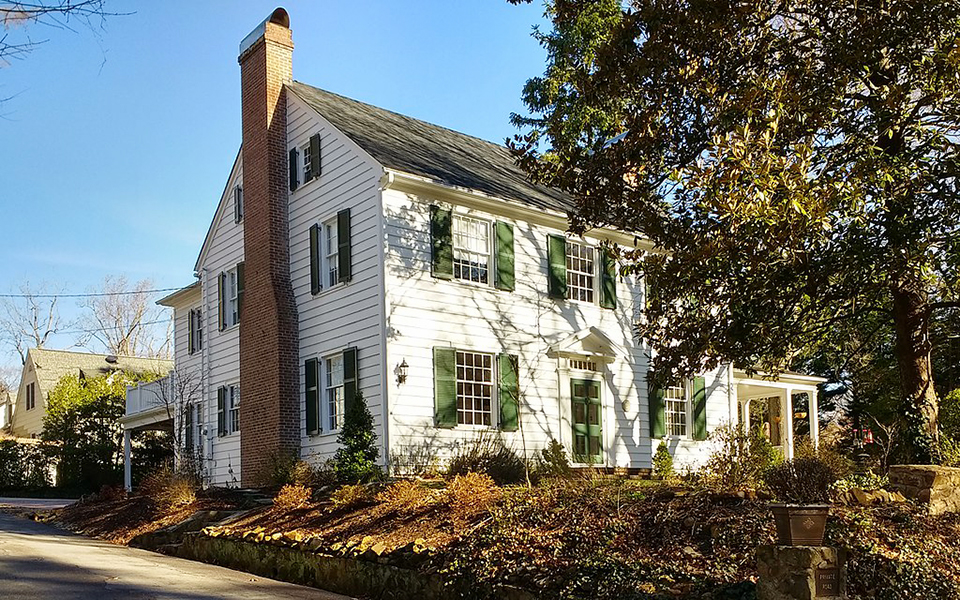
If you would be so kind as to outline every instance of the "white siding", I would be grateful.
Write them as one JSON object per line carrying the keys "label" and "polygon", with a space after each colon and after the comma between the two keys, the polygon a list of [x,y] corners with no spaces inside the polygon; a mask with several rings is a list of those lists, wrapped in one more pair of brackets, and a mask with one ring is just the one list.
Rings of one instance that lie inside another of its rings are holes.
{"label": "white siding", "polygon": [[[378,184],[383,170],[347,138],[291,93],[288,105],[288,128],[289,148],[302,147],[313,134],[321,134],[322,175],[318,179],[302,184],[291,194],[289,207],[291,276],[299,314],[301,415],[305,415],[305,397],[303,363],[308,358],[323,358],[353,346],[358,348],[358,388],[362,390],[375,422],[381,444],[384,444],[382,394],[382,268],[380,255],[381,225]],[[337,215],[337,211],[347,208],[351,211],[352,281],[312,295],[310,285],[309,228]],[[336,434],[325,427],[319,435],[307,436],[304,417],[301,417],[301,455],[315,462],[331,457],[336,449]],[[321,416],[326,413],[321,401]]]}
{"label": "white siding", "polygon": [[[521,219],[504,219],[514,224],[516,290],[510,293],[487,286],[432,278],[430,270],[429,205],[437,201],[389,190],[383,193],[388,240],[386,261],[388,373],[405,359],[409,366],[409,377],[403,386],[390,379],[391,455],[402,462],[406,454],[424,445],[432,446],[442,460],[459,444],[477,434],[476,428],[437,429],[434,424],[432,347],[445,346],[495,353],[504,352],[519,356],[521,404],[521,431],[502,434],[509,445],[532,454],[547,444],[551,438],[560,440],[570,450],[569,382],[565,359],[547,356],[548,347],[583,329],[596,326],[625,353],[601,368],[596,377],[603,380],[605,465],[623,467],[648,467],[650,462],[646,410],[645,359],[630,330],[640,287],[619,279],[617,286],[618,307],[612,311],[595,304],[554,300],[547,296],[547,234],[563,232]],[[457,205],[453,210],[493,221],[498,216]]]}
{"label": "white siding", "polygon": [[206,431],[204,449],[205,466],[210,483],[214,485],[238,485],[240,478],[240,432],[222,438],[217,436],[217,389],[222,385],[239,384],[239,324],[220,332],[218,325],[218,277],[221,272],[234,268],[244,258],[243,241],[243,223],[234,223],[233,200],[234,187],[242,182],[242,167],[238,158],[227,184],[212,226],[211,237],[199,268],[203,296],[202,303],[204,319],[204,346],[201,356],[205,378],[204,387],[204,426]]}

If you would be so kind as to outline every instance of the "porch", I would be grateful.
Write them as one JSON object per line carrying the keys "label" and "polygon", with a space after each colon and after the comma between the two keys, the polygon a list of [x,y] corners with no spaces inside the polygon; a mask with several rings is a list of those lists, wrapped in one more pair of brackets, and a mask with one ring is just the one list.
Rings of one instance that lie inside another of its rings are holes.
{"label": "porch", "polygon": [[126,388],[125,414],[120,420],[123,431],[124,451],[124,486],[128,491],[132,489],[132,434],[139,431],[173,431],[174,423],[172,398],[174,398],[173,377],[167,376],[149,383],[140,383]]}
{"label": "porch", "polygon": [[824,378],[793,373],[783,373],[775,379],[767,379],[761,374],[750,374],[734,368],[735,406],[731,406],[731,413],[739,416],[740,423],[749,425],[750,430],[760,429],[773,445],[781,450],[785,458],[792,459],[795,454],[795,441],[802,436],[807,436],[816,448],[819,442],[819,428],[817,395],[818,385],[825,382]]}

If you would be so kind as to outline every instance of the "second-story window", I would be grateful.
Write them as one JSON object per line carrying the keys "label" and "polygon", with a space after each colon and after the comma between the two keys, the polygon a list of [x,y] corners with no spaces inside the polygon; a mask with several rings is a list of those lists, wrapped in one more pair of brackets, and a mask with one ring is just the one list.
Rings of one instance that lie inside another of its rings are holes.
{"label": "second-story window", "polygon": [[326,221],[323,225],[323,271],[325,274],[325,283],[326,287],[334,287],[339,281],[338,262],[338,228],[337,217]]}
{"label": "second-story window", "polygon": [[453,273],[455,278],[463,280],[486,284],[489,280],[490,262],[490,222],[461,215],[454,215],[453,222]]}
{"label": "second-story window", "polygon": [[239,286],[238,269],[234,268],[227,272],[226,285],[226,322],[227,326],[232,326],[239,323]]}
{"label": "second-story window", "polygon": [[202,314],[200,308],[190,309],[189,316],[189,328],[188,353],[193,354],[203,348],[203,337]]}
{"label": "second-story window", "polygon": [[594,302],[595,276],[595,249],[591,246],[582,243],[566,240],[566,276],[567,298],[580,301],[589,302]]}

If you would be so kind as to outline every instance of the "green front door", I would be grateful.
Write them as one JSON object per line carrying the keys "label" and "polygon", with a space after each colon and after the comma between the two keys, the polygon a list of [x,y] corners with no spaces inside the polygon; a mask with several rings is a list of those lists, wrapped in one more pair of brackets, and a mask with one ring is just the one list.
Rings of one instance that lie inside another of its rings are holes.
{"label": "green front door", "polygon": [[573,452],[575,461],[583,463],[602,463],[602,438],[600,381],[573,379],[571,385],[573,436]]}

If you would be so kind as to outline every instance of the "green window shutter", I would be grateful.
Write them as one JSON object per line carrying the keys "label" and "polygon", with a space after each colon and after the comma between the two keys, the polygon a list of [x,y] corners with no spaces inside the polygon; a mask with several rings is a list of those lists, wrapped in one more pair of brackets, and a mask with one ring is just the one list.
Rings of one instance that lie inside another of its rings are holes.
{"label": "green window shutter", "polygon": [[192,450],[194,446],[193,433],[194,435],[194,424],[193,420],[194,414],[194,406],[191,404],[187,404],[183,415],[184,423],[184,449],[188,450]]}
{"label": "green window shutter", "polygon": [[319,422],[319,360],[314,357],[305,361],[304,365],[305,371],[305,396],[306,430],[308,435],[313,435],[319,433],[320,429]]}
{"label": "green window shutter", "polygon": [[217,409],[218,437],[222,437],[227,434],[226,427],[226,396],[227,390],[224,386],[217,389]]}
{"label": "green window shutter", "polygon": [[495,285],[497,289],[511,291],[515,290],[515,272],[514,233],[512,224],[500,221],[496,221],[495,225],[496,251],[496,266]]}
{"label": "green window shutter", "polygon": [[311,162],[310,179],[318,178],[321,174],[321,163],[320,140],[320,133],[312,135],[309,142],[309,149]]}
{"label": "green window shutter", "polygon": [[338,212],[337,218],[338,252],[338,278],[339,282],[346,282],[350,281],[352,276],[351,235],[351,228],[350,209],[348,208]]}
{"label": "green window shutter", "polygon": [[238,322],[242,320],[242,310],[244,295],[245,284],[244,269],[244,262],[239,262],[236,267],[237,279],[237,314]]}
{"label": "green window shutter", "polygon": [[504,431],[514,431],[518,430],[519,413],[518,357],[501,353],[498,357],[499,377],[500,428]]}
{"label": "green window shutter", "polygon": [[299,154],[297,149],[293,148],[289,152],[288,168],[289,174],[289,188],[291,191],[295,191],[299,184],[299,179],[298,175],[299,167]]}
{"label": "green window shutter", "polygon": [[692,397],[693,413],[693,440],[707,440],[706,402],[707,398],[705,382],[705,378],[701,376],[693,377],[693,393]]}
{"label": "green window shutter", "polygon": [[431,243],[432,251],[432,275],[437,278],[452,279],[453,275],[452,223],[452,211],[431,204],[430,211]]}
{"label": "green window shutter", "polygon": [[226,328],[226,313],[225,309],[226,295],[226,273],[222,272],[218,275],[218,294],[217,298],[218,310],[218,327],[219,331],[224,331]]}
{"label": "green window shutter", "polygon": [[433,347],[435,407],[435,423],[437,427],[446,428],[454,428],[457,424],[456,371],[456,349],[448,347]]}
{"label": "green window shutter", "polygon": [[654,439],[659,439],[664,437],[666,432],[665,425],[664,400],[664,390],[648,384],[648,403],[650,423],[650,436]]}
{"label": "green window shutter", "polygon": [[616,308],[617,303],[616,296],[616,262],[611,253],[607,251],[602,251],[601,296],[600,303],[601,307],[611,309]]}
{"label": "green window shutter", "polygon": [[195,314],[195,310],[191,309],[188,314],[188,354],[194,354],[196,350],[195,345],[194,334]]}
{"label": "green window shutter", "polygon": [[344,394],[344,408],[345,414],[349,413],[356,397],[358,385],[358,374],[357,351],[357,347],[351,347],[343,350]]}
{"label": "green window shutter", "polygon": [[309,244],[310,259],[309,261],[311,294],[317,294],[321,288],[320,281],[320,258],[319,254],[320,248],[319,242],[320,228],[318,224],[313,224],[309,230]]}
{"label": "green window shutter", "polygon": [[566,272],[566,240],[562,235],[548,235],[548,291],[549,297],[559,299],[566,298],[567,293]]}

